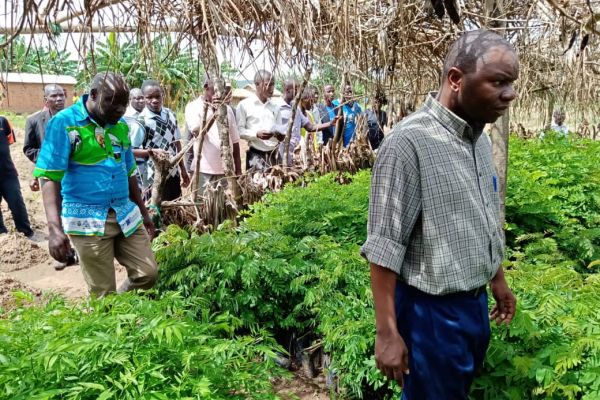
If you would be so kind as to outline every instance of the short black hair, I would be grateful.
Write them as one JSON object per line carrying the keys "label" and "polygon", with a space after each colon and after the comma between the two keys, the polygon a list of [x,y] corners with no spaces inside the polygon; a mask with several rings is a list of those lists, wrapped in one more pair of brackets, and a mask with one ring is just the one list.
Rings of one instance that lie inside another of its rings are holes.
{"label": "short black hair", "polygon": [[451,45],[444,61],[443,70],[443,76],[446,76],[451,68],[455,67],[466,73],[470,73],[475,72],[477,65],[477,61],[492,48],[500,46],[504,46],[514,52],[514,47],[508,41],[498,34],[492,31],[484,30],[475,30],[467,32],[462,35]]}
{"label": "short black hair", "polygon": [[149,80],[144,80],[141,87],[142,93],[144,93],[147,88],[152,87],[157,87],[161,89],[162,92],[162,88],[160,84],[157,80],[151,79],[147,79]]}

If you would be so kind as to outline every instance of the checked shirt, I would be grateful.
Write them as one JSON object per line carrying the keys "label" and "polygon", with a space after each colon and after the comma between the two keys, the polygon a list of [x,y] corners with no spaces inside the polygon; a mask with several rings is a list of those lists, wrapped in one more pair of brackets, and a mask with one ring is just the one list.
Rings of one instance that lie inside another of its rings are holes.
{"label": "checked shirt", "polygon": [[[181,139],[181,135],[177,123],[175,115],[172,111],[167,108],[163,107],[159,115],[146,108],[140,113],[140,117],[143,118],[146,131],[146,140],[144,144],[144,149],[160,149],[168,151],[171,157],[177,154],[175,143]],[[147,166],[147,178],[149,186],[152,186],[154,171],[154,162],[150,159]],[[174,177],[178,175],[179,171],[176,165],[170,172],[169,177]]]}
{"label": "checked shirt", "polygon": [[494,276],[503,258],[503,237],[499,217],[498,181],[492,157],[491,141],[481,129],[475,130],[463,120],[444,107],[430,93],[423,107],[399,124],[381,146],[373,171],[370,197],[367,239],[360,251],[369,262],[395,271],[403,282],[429,294],[439,295],[474,289],[484,285]]}

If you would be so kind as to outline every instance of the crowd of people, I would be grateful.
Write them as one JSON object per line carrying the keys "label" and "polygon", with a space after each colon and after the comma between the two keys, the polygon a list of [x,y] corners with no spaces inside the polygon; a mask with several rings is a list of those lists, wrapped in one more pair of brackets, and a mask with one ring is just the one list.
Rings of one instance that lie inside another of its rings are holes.
{"label": "crowd of people", "polygon": [[[91,292],[99,296],[114,291],[114,274],[98,275],[98,271],[110,269],[107,262],[116,256],[132,273],[126,287],[144,287],[153,279],[140,280],[139,274],[151,277],[156,267],[150,252],[137,251],[147,243],[139,229],[142,224],[151,227],[146,206],[156,173],[151,155],[166,154],[172,157],[182,150],[182,142],[198,136],[216,111],[214,82],[206,75],[201,95],[186,105],[184,128],[180,129],[175,113],[164,105],[164,90],[159,81],[148,79],[140,87],[121,92],[127,87],[122,76],[103,72],[93,78],[86,93],[72,106],[65,109],[66,91],[58,84],[49,84],[44,88],[42,109],[26,119],[23,152],[35,167],[33,177],[29,185],[32,191],[42,191],[50,236],[50,253],[56,261],[54,267],[59,270],[79,262]],[[319,90],[313,86],[304,87],[296,108],[294,102],[300,84],[291,79],[283,81],[283,97],[273,97],[275,80],[270,72],[260,69],[254,77],[255,93],[240,102],[235,109],[230,104],[231,88],[225,93],[231,154],[236,175],[243,173],[240,140],[247,140],[246,169],[263,169],[286,162],[291,165],[298,156],[305,158],[308,146],[326,145],[333,139],[339,121],[340,142],[346,147],[355,138],[357,117],[363,113],[350,85],[345,85],[341,99],[336,99],[334,87],[328,84],[323,87],[323,102],[319,103]],[[170,170],[162,191],[162,200],[176,200],[194,176],[200,189],[218,183],[227,187],[218,124],[214,121],[181,162]],[[8,119],[0,118],[0,195],[8,203],[17,230],[29,238],[33,235],[15,168],[8,147],[16,140]],[[380,109],[386,98],[380,94],[375,100],[373,109],[366,112],[372,148],[378,148],[388,116]],[[296,111],[292,124],[288,156],[284,155],[284,141],[294,107]],[[108,240],[126,243],[121,250],[109,252]],[[135,252],[148,262],[146,267],[136,264],[136,257],[127,258]],[[0,233],[7,232],[0,213]],[[128,186],[135,181],[137,192]],[[117,101],[125,98],[124,105]]]}

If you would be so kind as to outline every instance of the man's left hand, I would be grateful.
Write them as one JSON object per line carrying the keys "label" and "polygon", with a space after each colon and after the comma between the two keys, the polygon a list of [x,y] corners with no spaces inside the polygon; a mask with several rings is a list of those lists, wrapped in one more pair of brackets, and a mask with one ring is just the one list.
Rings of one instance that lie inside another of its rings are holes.
{"label": "man's left hand", "polygon": [[516,310],[516,298],[508,286],[506,281],[502,276],[502,279],[493,279],[490,283],[491,290],[496,303],[492,309],[490,315],[490,319],[495,321],[498,326],[502,323],[508,325],[514,317]]}
{"label": "man's left hand", "polygon": [[144,226],[147,231],[148,235],[150,236],[150,240],[152,240],[155,236],[156,235],[155,226],[149,214],[146,214],[143,218],[143,222]]}

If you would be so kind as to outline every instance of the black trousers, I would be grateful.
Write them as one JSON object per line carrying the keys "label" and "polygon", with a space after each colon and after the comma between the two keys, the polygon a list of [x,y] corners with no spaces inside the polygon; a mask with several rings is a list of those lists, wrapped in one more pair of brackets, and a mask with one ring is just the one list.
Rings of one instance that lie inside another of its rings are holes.
{"label": "black trousers", "polygon": [[280,163],[279,160],[278,148],[271,151],[266,152],[258,150],[250,146],[246,154],[246,171],[253,167],[258,170],[263,170]]}
{"label": "black trousers", "polygon": [[[33,230],[31,229],[25,204],[21,192],[20,184],[17,175],[8,175],[6,176],[0,176],[0,202],[3,198],[5,200],[12,214],[15,226],[17,230],[27,236],[33,235]],[[0,212],[0,233],[7,233],[7,228],[5,227],[1,211]]]}

